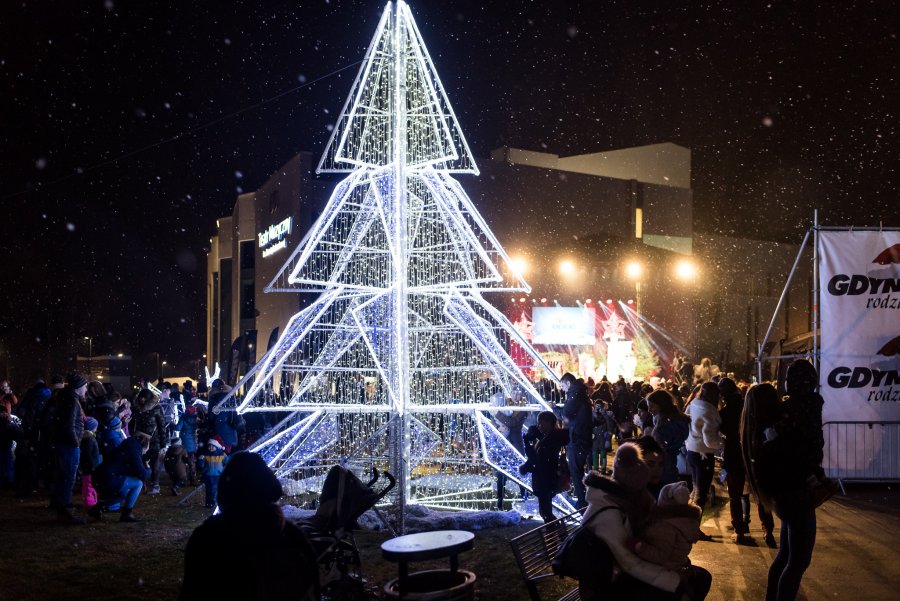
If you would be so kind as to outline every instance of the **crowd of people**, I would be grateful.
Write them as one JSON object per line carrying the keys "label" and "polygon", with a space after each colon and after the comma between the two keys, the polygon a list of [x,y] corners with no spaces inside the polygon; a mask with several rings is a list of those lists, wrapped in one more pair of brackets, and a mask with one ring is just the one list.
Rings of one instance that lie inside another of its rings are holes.
{"label": "crowd of people", "polygon": [[[172,483],[168,492],[178,497],[184,487],[204,485],[206,507],[216,507],[219,478],[231,455],[247,446],[260,431],[233,410],[216,410],[231,389],[219,378],[207,390],[204,384],[195,389],[192,382],[160,382],[158,387],[143,379],[130,399],[105,382],[89,381],[76,372],[67,376],[53,375],[48,383],[40,377],[18,398],[7,382],[0,382],[0,487],[15,489],[16,496],[27,497],[47,492],[50,508],[57,513],[60,523],[85,524],[89,516],[99,521],[106,512],[119,512],[120,522],[138,521],[134,508],[141,494],[160,495],[160,472],[166,470]],[[76,510],[73,495],[80,488],[85,515]]]}
{"label": "crowd of people", "polygon": [[[818,376],[809,361],[797,361],[788,369],[784,400],[770,383],[752,385],[707,370],[692,383],[661,380],[654,384],[582,380],[570,373],[562,375],[558,411],[544,411],[529,425],[524,412],[494,410],[493,417],[515,448],[528,458],[519,471],[532,474],[532,489],[545,522],[554,520],[552,500],[558,494],[569,494],[575,508],[586,509],[582,523],[599,539],[621,574],[614,583],[585,577],[581,594],[584,599],[596,598],[599,590],[642,599],[704,599],[711,587],[711,575],[688,561],[692,545],[712,538],[700,530],[701,520],[717,468],[727,491],[734,544],[749,544],[750,494],[755,493],[765,545],[779,549],[768,574],[767,600],[794,600],[811,557],[816,535],[815,508],[835,490],[822,471],[822,398],[816,392]],[[181,495],[183,487],[204,484],[207,508],[221,503],[219,482],[232,457],[252,440],[255,431],[234,411],[217,409],[231,389],[221,380],[213,381],[208,391],[164,381],[158,388],[143,380],[130,400],[108,385],[73,373],[37,381],[18,399],[7,382],[0,383],[0,487],[14,487],[22,498],[45,492],[61,523],[86,524],[87,518],[76,511],[72,498],[79,485],[87,515],[99,521],[106,512],[119,511],[119,522],[138,521],[134,511],[141,494],[160,494],[160,470],[169,472],[172,495]],[[255,465],[250,471],[262,478],[272,491],[245,502],[270,508],[282,493],[273,476]],[[287,536],[279,511],[271,510],[278,537]],[[775,538],[773,513],[781,520],[780,543]],[[240,501],[231,512],[238,516],[245,508]],[[188,551],[201,544],[196,534]],[[500,508],[505,481],[498,486]],[[217,536],[210,526],[209,541]]]}
{"label": "crowd of people", "polygon": [[[766,546],[779,549],[768,575],[767,601],[794,599],[811,558],[815,539],[815,508],[837,490],[821,469],[823,441],[821,422],[822,398],[816,393],[817,375],[809,361],[797,360],[788,369],[783,401],[772,384],[749,385],[706,368],[691,385],[662,380],[655,387],[650,384],[583,380],[567,372],[561,379],[561,391],[565,396],[560,413],[543,412],[523,436],[527,459],[519,471],[532,474],[533,490],[538,499],[540,516],[547,522],[554,520],[552,498],[558,494],[570,494],[575,508],[587,508],[582,522],[600,539],[623,574],[614,582],[596,582],[597,569],[582,579],[582,599],[607,598],[613,588],[621,598],[662,599],[704,599],[711,586],[711,575],[690,563],[687,556],[693,544],[713,539],[700,529],[702,512],[707,504],[716,470],[726,487],[734,544],[750,544],[751,490],[758,500],[757,513]],[[776,540],[773,512],[781,521],[780,542]],[[562,474],[561,457],[565,457],[569,474]],[[614,457],[612,470],[607,470],[610,455]]]}

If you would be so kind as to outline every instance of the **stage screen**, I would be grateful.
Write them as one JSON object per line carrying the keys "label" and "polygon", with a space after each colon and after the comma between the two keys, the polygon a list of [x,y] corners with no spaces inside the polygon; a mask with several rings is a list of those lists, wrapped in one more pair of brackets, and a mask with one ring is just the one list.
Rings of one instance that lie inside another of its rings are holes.
{"label": "stage screen", "polygon": [[533,331],[533,344],[554,345],[592,345],[596,342],[595,329],[595,310],[591,308],[573,307],[534,307],[532,311]]}

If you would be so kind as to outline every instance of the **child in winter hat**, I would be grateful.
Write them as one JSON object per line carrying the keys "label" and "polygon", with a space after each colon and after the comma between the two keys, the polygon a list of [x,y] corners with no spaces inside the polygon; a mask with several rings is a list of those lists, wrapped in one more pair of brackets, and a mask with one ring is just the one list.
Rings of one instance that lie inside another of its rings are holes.
{"label": "child in winter hat", "polygon": [[220,436],[217,435],[210,438],[207,443],[207,451],[198,456],[198,465],[203,476],[203,482],[205,490],[205,495],[206,507],[211,508],[216,506],[219,479],[228,460],[227,456],[224,449],[224,444]]}
{"label": "child in winter hat", "polygon": [[634,547],[635,553],[643,559],[672,570],[680,569],[690,564],[688,557],[693,544],[699,540],[699,527],[702,511],[700,507],[690,502],[690,492],[685,482],[676,482],[663,487],[660,492],[657,505],[653,512],[649,524],[643,528]]}

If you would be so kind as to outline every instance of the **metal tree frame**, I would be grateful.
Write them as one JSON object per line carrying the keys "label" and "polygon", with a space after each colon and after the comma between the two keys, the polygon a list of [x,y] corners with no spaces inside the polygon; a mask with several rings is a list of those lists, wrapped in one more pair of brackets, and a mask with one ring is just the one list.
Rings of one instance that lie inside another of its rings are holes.
{"label": "metal tree frame", "polygon": [[[401,530],[408,503],[458,509],[485,507],[496,470],[528,488],[531,482],[516,469],[524,459],[491,422],[498,395],[524,398],[506,411],[551,411],[524,372],[535,367],[552,373],[506,317],[483,298],[482,291],[531,291],[452,173],[479,173],[408,6],[400,1],[387,6],[316,172],[350,174],[335,187],[324,211],[265,291],[319,294],[317,300],[290,320],[278,341],[238,384],[221,407],[247,411],[292,412],[251,450],[261,453],[291,493],[317,492],[327,468],[337,462],[360,471],[375,466],[395,472],[399,484],[392,500],[399,510]],[[561,510],[572,507],[561,497],[556,497]]]}

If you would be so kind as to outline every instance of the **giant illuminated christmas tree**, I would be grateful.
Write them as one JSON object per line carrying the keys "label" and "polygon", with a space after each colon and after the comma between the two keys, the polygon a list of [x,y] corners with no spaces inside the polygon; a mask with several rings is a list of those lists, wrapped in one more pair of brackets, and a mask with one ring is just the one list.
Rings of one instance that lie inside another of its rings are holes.
{"label": "giant illuminated christmas tree", "polygon": [[399,482],[394,500],[402,516],[408,503],[463,509],[489,506],[496,469],[527,487],[530,482],[516,470],[523,458],[499,431],[493,419],[499,398],[522,397],[520,404],[504,410],[533,412],[549,409],[523,370],[546,367],[502,313],[485,301],[481,292],[529,290],[452,173],[479,173],[408,7],[401,1],[387,6],[317,171],[350,174],[337,185],[323,212],[266,291],[317,293],[317,300],[290,320],[279,340],[236,387],[234,397],[227,400],[241,412],[288,411],[292,413],[255,446],[293,494],[318,491],[326,470],[336,462],[361,472],[374,466],[394,472]]}

